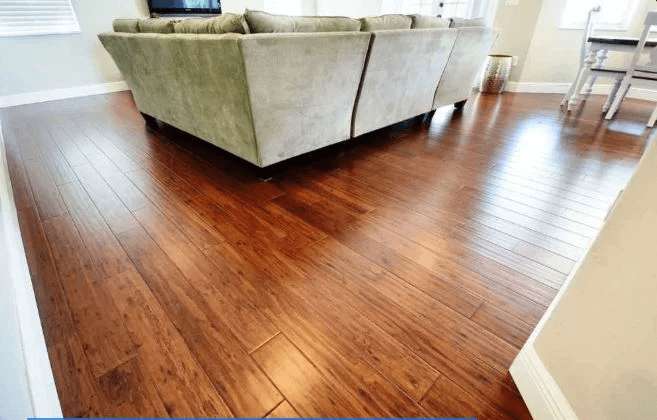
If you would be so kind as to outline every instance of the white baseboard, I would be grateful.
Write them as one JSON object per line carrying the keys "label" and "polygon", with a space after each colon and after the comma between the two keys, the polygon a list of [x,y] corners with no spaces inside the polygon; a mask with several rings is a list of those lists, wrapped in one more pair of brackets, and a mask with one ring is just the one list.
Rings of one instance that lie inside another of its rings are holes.
{"label": "white baseboard", "polygon": [[[552,93],[565,94],[570,87],[570,83],[533,82],[515,82],[511,81],[507,83],[505,90],[510,92],[529,93]],[[657,90],[653,90],[635,87],[632,87],[627,96],[632,98],[653,101],[657,101]],[[612,84],[595,84],[593,88],[593,94],[608,95],[611,89]]]}
{"label": "white baseboard", "polygon": [[577,416],[558,385],[540,359],[533,345],[533,340],[529,340],[524,346],[510,367],[510,372],[527,405],[534,420],[578,420]]}
{"label": "white baseboard", "polygon": [[31,92],[2,96],[0,96],[0,108],[64,99],[78,97],[102,94],[127,90],[129,89],[125,81],[117,81],[98,84],[48,90],[44,91]]}
{"label": "white baseboard", "polygon": [[[0,397],[0,406],[11,403],[2,399],[11,397],[11,392],[20,392],[20,395],[14,395],[14,401],[29,399],[32,412],[27,417],[46,417],[50,418],[63,417],[42,329],[33,288],[24,250],[8,171],[4,141],[2,135],[2,126],[0,122],[0,251],[3,263],[0,267],[0,275],[3,279],[4,288],[1,293],[12,293],[15,313],[13,322],[17,322],[18,336],[14,339],[0,340],[0,346],[20,346],[19,350],[7,348],[7,353],[22,354],[23,369],[27,383],[27,392],[15,385],[10,393],[5,391]],[[2,378],[6,381],[14,378]]]}

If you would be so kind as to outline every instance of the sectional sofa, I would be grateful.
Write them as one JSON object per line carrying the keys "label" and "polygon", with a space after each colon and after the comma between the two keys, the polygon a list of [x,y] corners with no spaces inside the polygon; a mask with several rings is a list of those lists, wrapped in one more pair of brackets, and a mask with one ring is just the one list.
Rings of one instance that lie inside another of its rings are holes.
{"label": "sectional sofa", "polygon": [[248,10],[244,15],[225,14],[214,18],[188,19],[120,19],[114,21],[114,32],[99,34],[101,42],[113,58],[131,89],[138,108],[148,123],[160,120],[207,141],[260,167],[264,167],[422,114],[431,113],[439,106],[450,104],[462,106],[469,96],[474,81],[495,38],[495,32],[486,27],[450,27],[451,21],[428,16],[389,15],[359,19],[339,17],[299,17],[274,15]]}

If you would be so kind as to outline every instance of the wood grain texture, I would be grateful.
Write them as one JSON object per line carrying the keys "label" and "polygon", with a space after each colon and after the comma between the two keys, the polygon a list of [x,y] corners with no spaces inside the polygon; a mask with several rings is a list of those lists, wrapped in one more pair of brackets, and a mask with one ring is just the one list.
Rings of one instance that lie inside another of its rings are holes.
{"label": "wood grain texture", "polygon": [[155,132],[147,130],[128,92],[0,109],[10,175],[24,244],[58,391],[65,416],[253,417],[350,416],[384,417],[475,416],[482,419],[522,419],[530,416],[507,371],[511,362],[600,227],[611,204],[627,182],[648,141],[642,122],[653,106],[629,99],[614,122],[599,121],[600,98],[591,98],[579,114],[560,114],[557,95],[510,94],[475,97],[460,114],[448,107],[438,110],[429,126],[407,121],[283,164],[271,182],[260,182],[252,167],[209,144],[166,125]]}

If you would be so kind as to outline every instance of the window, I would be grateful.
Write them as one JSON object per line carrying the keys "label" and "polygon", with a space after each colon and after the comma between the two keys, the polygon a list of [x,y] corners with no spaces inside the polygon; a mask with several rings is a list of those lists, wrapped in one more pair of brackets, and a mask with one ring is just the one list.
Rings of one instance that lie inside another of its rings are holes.
{"label": "window", "polygon": [[304,15],[303,0],[265,0],[264,2],[263,9],[268,12],[274,14],[299,15]]}
{"label": "window", "polygon": [[80,29],[71,0],[0,0],[0,36],[15,36],[72,33],[79,32]]}
{"label": "window", "polygon": [[426,0],[405,0],[401,2],[401,9],[399,12],[403,13],[412,14],[437,15],[439,10],[438,1]]}
{"label": "window", "polygon": [[382,13],[399,13],[412,14],[416,13],[428,15],[440,15],[444,17],[459,17],[466,18],[483,17],[486,11],[485,8],[488,4],[488,0],[391,0],[383,0]]}
{"label": "window", "polygon": [[630,25],[631,20],[635,13],[638,2],[637,0],[566,0],[566,6],[561,17],[561,29],[584,29],[587,19],[589,10],[599,5],[601,8],[595,19],[595,28],[605,30],[628,30]]}
{"label": "window", "polygon": [[444,17],[475,18],[485,17],[487,10],[489,0],[444,0],[439,2],[440,7],[439,14]]}

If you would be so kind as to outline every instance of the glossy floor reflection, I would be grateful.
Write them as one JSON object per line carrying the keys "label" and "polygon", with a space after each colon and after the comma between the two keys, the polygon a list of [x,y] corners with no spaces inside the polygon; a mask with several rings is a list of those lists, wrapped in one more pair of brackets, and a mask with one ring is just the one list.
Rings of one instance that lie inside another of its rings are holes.
{"label": "glossy floor reflection", "polygon": [[449,107],[438,110],[430,126],[411,120],[285,164],[271,182],[260,182],[249,165],[204,142],[164,125],[157,133],[147,132],[129,94],[121,93],[0,109],[15,202],[57,386],[65,416],[449,416],[489,418],[530,418],[506,369],[601,225],[610,206],[627,181],[652,134],[642,128],[653,104],[628,99],[614,122],[603,122],[599,112],[603,98],[593,97],[580,111],[567,115],[559,112],[560,95],[514,94],[475,97],[460,114]]}

